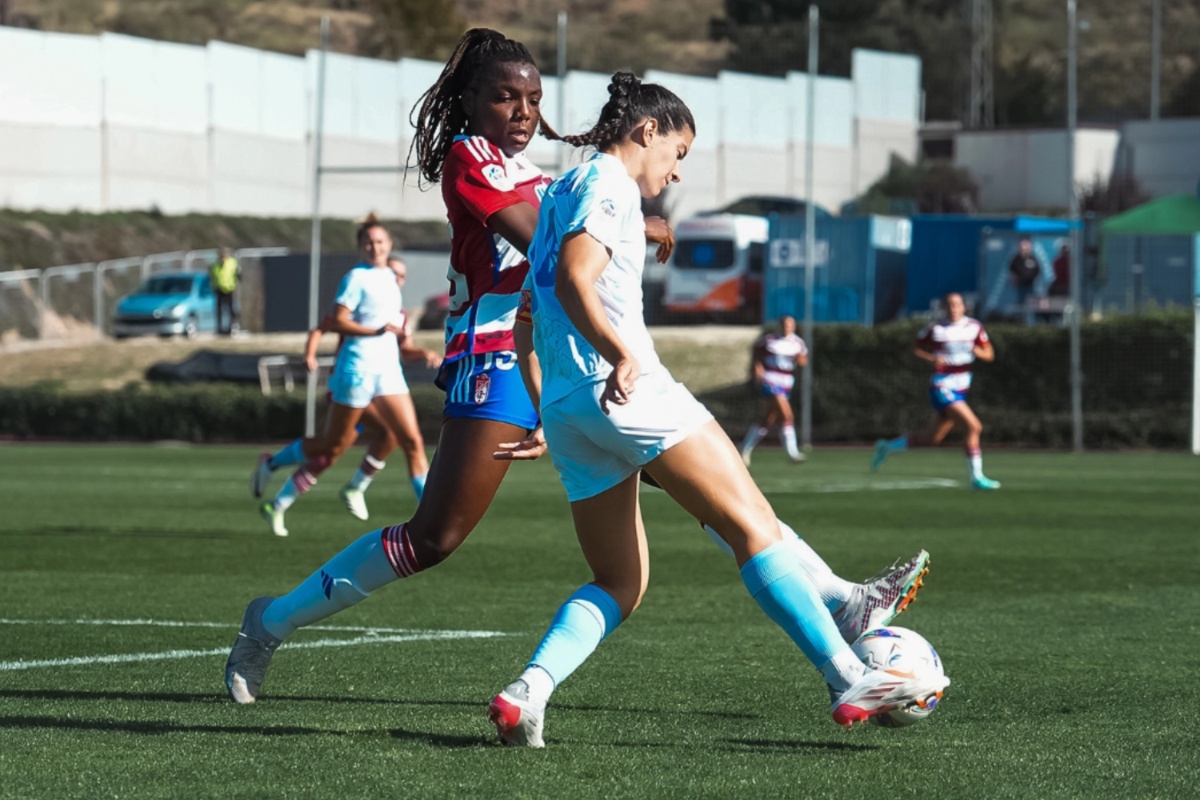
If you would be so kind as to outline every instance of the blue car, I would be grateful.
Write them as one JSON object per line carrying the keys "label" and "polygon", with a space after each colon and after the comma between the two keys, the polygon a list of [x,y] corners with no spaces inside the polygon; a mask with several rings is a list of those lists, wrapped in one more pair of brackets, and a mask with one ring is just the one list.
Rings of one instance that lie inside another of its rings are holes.
{"label": "blue car", "polygon": [[115,309],[112,330],[115,339],[139,335],[171,336],[180,334],[193,339],[199,332],[216,332],[215,300],[208,274],[200,272],[157,273],[146,279],[135,292],[120,299]]}

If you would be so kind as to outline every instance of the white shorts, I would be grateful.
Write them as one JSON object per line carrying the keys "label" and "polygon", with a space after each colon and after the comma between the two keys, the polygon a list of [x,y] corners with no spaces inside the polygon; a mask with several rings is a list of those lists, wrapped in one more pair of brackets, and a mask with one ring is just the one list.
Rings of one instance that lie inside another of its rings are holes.
{"label": "white shorts", "polygon": [[355,408],[366,408],[374,397],[409,394],[410,390],[398,361],[393,367],[381,372],[364,373],[351,370],[343,370],[335,369],[329,378],[327,387],[334,403]]}
{"label": "white shorts", "polygon": [[710,412],[664,369],[640,377],[627,405],[609,405],[608,416],[600,409],[599,400],[605,386],[604,380],[582,387],[542,409],[542,424],[551,458],[571,502],[595,496],[619,484],[662,453],[685,439],[713,418]]}

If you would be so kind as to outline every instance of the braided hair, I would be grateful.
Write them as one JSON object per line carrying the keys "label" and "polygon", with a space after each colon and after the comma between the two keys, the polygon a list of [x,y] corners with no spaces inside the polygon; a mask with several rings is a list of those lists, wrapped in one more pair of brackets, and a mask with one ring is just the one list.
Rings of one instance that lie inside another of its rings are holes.
{"label": "braided hair", "polygon": [[[488,69],[498,64],[509,63],[527,64],[537,69],[533,56],[524,45],[494,30],[483,28],[474,28],[466,32],[459,41],[436,82],[420,97],[410,113],[410,121],[416,130],[409,152],[410,164],[415,151],[419,175],[430,184],[438,183],[442,175],[443,164],[453,144],[454,137],[466,131],[468,119],[462,103],[463,96],[476,88]],[[543,135],[554,134],[538,117]]]}
{"label": "braided hair", "polygon": [[648,119],[656,120],[662,133],[669,133],[687,128],[696,134],[696,125],[692,114],[684,102],[675,94],[661,85],[643,83],[630,72],[618,72],[613,75],[608,87],[609,99],[602,109],[598,120],[592,129],[581,134],[557,136],[551,131],[543,130],[543,136],[559,139],[577,147],[592,146],[601,151],[621,142],[641,123]]}

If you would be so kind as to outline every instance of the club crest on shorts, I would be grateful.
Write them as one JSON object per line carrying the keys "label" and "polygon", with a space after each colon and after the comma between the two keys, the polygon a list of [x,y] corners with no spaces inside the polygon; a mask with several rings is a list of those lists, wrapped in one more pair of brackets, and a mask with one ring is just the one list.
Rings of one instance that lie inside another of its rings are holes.
{"label": "club crest on shorts", "polygon": [[473,398],[474,402],[478,405],[482,404],[487,400],[490,390],[491,378],[485,374],[477,375],[475,379]]}

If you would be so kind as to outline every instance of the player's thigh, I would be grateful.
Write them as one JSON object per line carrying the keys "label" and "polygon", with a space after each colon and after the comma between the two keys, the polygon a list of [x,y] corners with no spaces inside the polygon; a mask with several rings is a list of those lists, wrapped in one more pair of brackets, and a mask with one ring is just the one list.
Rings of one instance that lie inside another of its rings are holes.
{"label": "player's thigh", "polygon": [[982,429],[982,425],[978,418],[965,400],[961,400],[947,406],[945,410],[946,416],[954,422],[957,426],[966,431]]}
{"label": "player's thigh", "polygon": [[789,396],[785,393],[775,394],[768,398],[768,407],[776,419],[786,422],[792,422],[793,416]]}
{"label": "player's thigh", "polygon": [[645,591],[649,576],[649,561],[644,528],[642,524],[638,499],[638,476],[634,474],[615,486],[593,497],[572,502],[571,509],[580,546],[594,577],[594,582],[614,597],[626,617],[636,608]]}
{"label": "player's thigh", "polygon": [[371,406],[375,409],[386,428],[392,431],[402,446],[423,445],[414,404],[409,393],[378,397],[373,400]]}
{"label": "player's thigh", "polygon": [[666,492],[690,514],[714,528],[733,548],[740,563],[779,540],[780,536],[775,514],[747,470],[732,443],[717,423],[712,419],[684,440],[664,452],[644,467]]}
{"label": "player's thigh", "polygon": [[333,401],[330,407],[327,427],[324,436],[317,440],[317,446],[323,455],[335,457],[353,445],[357,437],[356,427],[363,412],[362,408],[344,405]]}
{"label": "player's thigh", "polygon": [[429,470],[423,495],[410,524],[410,531],[436,536],[444,532],[461,540],[476,526],[490,505],[511,463],[507,460],[496,460],[492,456],[502,442],[519,441],[527,435],[527,430],[508,423],[481,419],[451,417],[443,422],[436,451]]}

